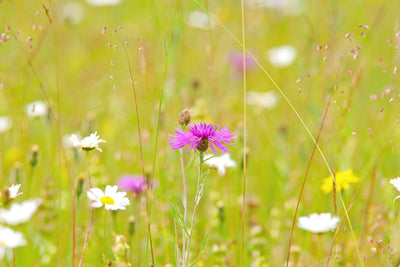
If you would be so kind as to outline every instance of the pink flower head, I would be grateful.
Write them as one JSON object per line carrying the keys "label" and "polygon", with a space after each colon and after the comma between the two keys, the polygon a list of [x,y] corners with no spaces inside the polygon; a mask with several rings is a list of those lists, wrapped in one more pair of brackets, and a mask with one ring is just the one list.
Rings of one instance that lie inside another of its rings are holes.
{"label": "pink flower head", "polygon": [[195,151],[205,152],[209,145],[215,154],[218,152],[216,148],[218,148],[224,153],[231,150],[226,147],[226,145],[234,145],[229,141],[235,137],[235,133],[229,133],[228,127],[220,128],[220,126],[213,126],[211,122],[208,124],[204,122],[202,123],[194,124],[188,126],[188,132],[184,131],[180,129],[175,129],[175,135],[170,135],[171,139],[168,139],[172,149],[180,149],[186,146],[191,146],[185,151],[188,152],[192,149]]}
{"label": "pink flower head", "polygon": [[[243,54],[239,52],[232,52],[229,57],[229,60],[232,65],[232,66],[236,71],[241,72],[243,71]],[[252,57],[248,54],[245,54],[245,61],[246,69],[249,69],[254,67],[256,63],[255,62]]]}
{"label": "pink flower head", "polygon": [[120,186],[122,190],[130,191],[134,191],[138,193],[140,193],[144,191],[145,183],[146,185],[146,180],[143,176],[139,175],[124,175],[120,178],[119,182],[119,186]]}

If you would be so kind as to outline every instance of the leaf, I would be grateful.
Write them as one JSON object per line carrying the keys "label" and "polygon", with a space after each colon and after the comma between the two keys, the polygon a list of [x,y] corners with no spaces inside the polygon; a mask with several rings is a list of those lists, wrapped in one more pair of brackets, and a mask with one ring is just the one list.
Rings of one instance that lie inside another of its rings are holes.
{"label": "leaf", "polygon": [[179,248],[177,244],[176,243],[174,247],[175,253],[176,263],[177,267],[180,267],[182,265],[182,261]]}
{"label": "leaf", "polygon": [[193,166],[195,162],[195,154],[194,156],[190,161],[186,167],[185,169],[185,173],[189,171]]}
{"label": "leaf", "polygon": [[185,226],[184,227],[184,222],[182,217],[179,213],[178,209],[169,201],[168,202],[168,203],[170,207],[172,212],[175,219],[178,224],[186,234],[189,238],[190,235],[187,230]]}
{"label": "leaf", "polygon": [[190,267],[194,266],[195,262],[196,264],[199,259],[200,261],[200,259],[203,254],[205,250],[205,248],[207,241],[209,233],[207,233],[204,238],[200,249],[199,254],[195,260],[190,265]]}

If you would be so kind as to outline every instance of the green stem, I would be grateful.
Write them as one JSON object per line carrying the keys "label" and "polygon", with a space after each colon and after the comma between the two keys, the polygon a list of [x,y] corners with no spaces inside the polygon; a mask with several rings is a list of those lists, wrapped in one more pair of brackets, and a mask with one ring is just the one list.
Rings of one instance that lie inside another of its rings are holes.
{"label": "green stem", "polygon": [[106,211],[108,210],[104,209],[104,218],[103,233],[104,241],[103,239],[104,247],[104,257],[106,265],[107,265],[107,239],[106,234],[107,220]]}
{"label": "green stem", "polygon": [[[191,221],[191,227],[190,234],[188,242],[187,251],[187,256],[186,260],[187,266],[189,266],[190,250],[193,233],[195,216],[196,210],[201,198],[203,193],[204,179],[204,178],[202,174],[202,168],[204,161],[204,155],[201,151],[199,154],[199,164],[198,175],[197,188],[194,208]],[[185,255],[181,256],[184,257],[184,256]]]}
{"label": "green stem", "polygon": [[[186,180],[184,162],[183,153],[183,149],[181,149],[180,152],[180,159],[181,167],[183,182],[183,196],[182,203],[183,201],[184,211],[183,224],[186,229],[187,215],[187,191]],[[182,235],[183,240],[182,245],[182,263],[183,267],[187,266],[186,265],[185,257],[186,253],[186,237],[185,230],[183,230]]]}
{"label": "green stem", "polygon": [[89,156],[89,151],[87,151],[87,166],[88,176],[89,188],[92,188],[91,178],[90,174],[90,170],[89,163],[90,165]]}

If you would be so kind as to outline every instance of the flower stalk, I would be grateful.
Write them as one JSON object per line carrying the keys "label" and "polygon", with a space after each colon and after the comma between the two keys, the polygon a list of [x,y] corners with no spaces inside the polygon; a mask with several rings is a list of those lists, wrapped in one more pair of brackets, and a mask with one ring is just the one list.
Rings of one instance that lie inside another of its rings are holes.
{"label": "flower stalk", "polygon": [[[182,202],[184,209],[183,223],[184,227],[186,227],[187,215],[187,192],[186,179],[183,154],[183,149],[181,149],[180,152],[180,159],[182,175],[183,183],[183,195]],[[186,235],[185,230],[182,230],[182,240],[183,238],[182,247],[182,263],[184,267],[185,267],[186,244]]]}
{"label": "flower stalk", "polygon": [[[187,259],[186,257],[187,266],[189,266],[190,252],[191,243],[193,234],[194,224],[197,207],[203,194],[203,191],[205,179],[205,175],[203,175],[202,170],[203,165],[204,161],[204,156],[203,152],[199,152],[199,160],[198,177],[196,194],[195,201],[191,222],[191,228],[188,242],[187,253]],[[185,258],[185,255],[181,256]]]}

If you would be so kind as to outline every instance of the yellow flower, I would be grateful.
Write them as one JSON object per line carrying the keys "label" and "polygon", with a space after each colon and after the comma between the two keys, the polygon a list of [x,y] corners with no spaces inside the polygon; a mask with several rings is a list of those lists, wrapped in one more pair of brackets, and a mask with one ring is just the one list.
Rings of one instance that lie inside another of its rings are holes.
{"label": "yellow flower", "polygon": [[[358,176],[354,175],[352,170],[350,169],[343,172],[339,172],[335,174],[337,188],[338,188],[340,192],[342,189],[347,189],[350,187],[350,183],[355,183],[359,182],[360,178]],[[333,181],[332,176],[328,176],[330,177],[325,178],[321,187],[321,188],[326,194],[332,191],[333,189]]]}

